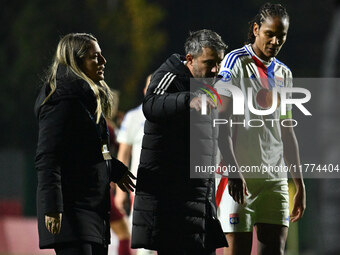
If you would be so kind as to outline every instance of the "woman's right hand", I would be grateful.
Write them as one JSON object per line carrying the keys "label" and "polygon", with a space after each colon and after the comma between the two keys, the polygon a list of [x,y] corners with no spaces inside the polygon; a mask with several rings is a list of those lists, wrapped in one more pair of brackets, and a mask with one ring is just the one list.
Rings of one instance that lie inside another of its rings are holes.
{"label": "woman's right hand", "polygon": [[135,187],[136,187],[132,179],[135,179],[136,181],[136,177],[129,171],[127,171],[123,176],[117,183],[117,184],[119,187],[121,189],[126,192],[130,191],[129,190],[133,192]]}
{"label": "woman's right hand", "polygon": [[60,233],[62,217],[62,213],[49,213],[45,215],[45,225],[48,231],[53,234],[58,234]]}

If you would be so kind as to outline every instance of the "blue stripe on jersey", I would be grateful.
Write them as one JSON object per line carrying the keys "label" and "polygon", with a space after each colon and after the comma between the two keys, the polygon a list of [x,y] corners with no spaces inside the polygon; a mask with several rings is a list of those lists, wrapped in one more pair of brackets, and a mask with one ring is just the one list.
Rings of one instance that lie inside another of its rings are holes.
{"label": "blue stripe on jersey", "polygon": [[246,52],[242,47],[241,49],[235,50],[228,54],[228,56],[224,66],[225,67],[229,65],[230,61],[232,61],[233,57],[238,54],[244,53]]}
{"label": "blue stripe on jersey", "polygon": [[275,87],[275,83],[274,74],[275,61],[271,61],[273,62],[267,67],[267,74],[269,86],[270,91],[271,90]]}
{"label": "blue stripe on jersey", "polygon": [[248,49],[246,44],[243,48],[248,52],[251,57],[252,55],[252,54]]}
{"label": "blue stripe on jersey", "polygon": [[247,56],[248,54],[249,53],[245,53],[243,54],[239,54],[235,56],[233,62],[228,65],[227,68],[232,69],[234,65],[235,64],[237,59],[241,56]]}
{"label": "blue stripe on jersey", "polygon": [[229,67],[232,62],[236,59],[237,59],[240,54],[245,54],[247,53],[244,49],[236,53],[232,54],[232,55],[229,60],[226,66],[227,68],[231,68]]}
{"label": "blue stripe on jersey", "polygon": [[290,68],[283,63],[278,60],[275,58],[274,57],[274,61],[279,64],[285,67],[290,71],[291,71]]}
{"label": "blue stripe on jersey", "polygon": [[244,49],[239,49],[235,50],[229,53],[224,66],[225,68],[226,66],[229,61],[229,60],[233,55],[234,54],[235,54],[243,50]]}

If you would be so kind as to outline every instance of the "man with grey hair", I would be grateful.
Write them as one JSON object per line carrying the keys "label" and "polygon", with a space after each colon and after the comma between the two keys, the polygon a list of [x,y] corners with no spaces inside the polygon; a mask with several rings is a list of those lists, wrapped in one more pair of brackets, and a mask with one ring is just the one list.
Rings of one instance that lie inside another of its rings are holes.
{"label": "man with grey hair", "polygon": [[[175,54],[168,58],[153,75],[143,103],[143,111],[146,118],[144,129],[144,135],[137,180],[136,194],[134,204],[132,239],[132,248],[145,248],[158,251],[159,255],[202,255],[215,254],[216,248],[228,246],[219,223],[216,219],[216,208],[214,198],[214,179],[203,178],[197,179],[190,179],[190,111],[200,111],[202,106],[201,97],[196,96],[190,92],[190,78],[205,78],[217,76],[219,70],[219,66],[227,47],[218,34],[210,30],[200,30],[190,34],[185,43],[185,49],[186,57]],[[217,141],[217,137],[211,129],[207,129],[207,140]],[[216,155],[211,151],[204,155],[208,160]],[[214,108],[215,104],[207,99],[208,107]]]}

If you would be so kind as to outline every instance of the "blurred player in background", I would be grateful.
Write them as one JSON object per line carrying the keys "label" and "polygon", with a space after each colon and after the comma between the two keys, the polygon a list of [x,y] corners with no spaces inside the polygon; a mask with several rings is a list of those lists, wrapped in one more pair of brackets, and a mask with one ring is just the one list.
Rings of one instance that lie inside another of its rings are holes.
{"label": "blurred player in background", "polygon": [[[116,203],[115,198],[117,194],[117,190],[124,192],[113,183],[111,183],[110,196],[111,205],[110,212],[110,225],[111,229],[116,236],[118,240],[118,247],[110,244],[108,251],[109,255],[113,254],[122,255],[131,255],[130,241],[131,237],[131,233],[129,228],[128,219],[126,213],[122,210],[118,210]],[[112,111],[111,117],[106,119],[107,124],[110,137],[110,149],[114,156],[116,156],[119,148],[119,145],[117,141],[117,137],[116,133],[119,128],[119,113],[118,109],[119,103],[119,92],[115,90],[112,90],[113,101],[112,108],[111,113]],[[112,240],[112,244],[115,242]],[[126,195],[129,194],[125,192]]]}
{"label": "blurred player in background", "polygon": [[[117,140],[119,144],[118,154],[117,158],[122,161],[125,165],[129,167],[129,170],[137,175],[137,170],[139,162],[143,137],[144,133],[144,126],[145,118],[142,109],[142,104],[137,107],[127,112],[125,116],[118,134]],[[116,191],[115,200],[117,208],[124,213],[128,194],[117,187]],[[137,249],[137,255],[143,255],[154,254],[154,252],[149,250],[141,249]],[[144,96],[151,79],[151,75],[148,75],[144,89],[143,92]],[[134,193],[130,193],[131,205],[127,207],[132,209],[132,206],[134,197]],[[130,223],[132,222],[131,209],[130,211]]]}

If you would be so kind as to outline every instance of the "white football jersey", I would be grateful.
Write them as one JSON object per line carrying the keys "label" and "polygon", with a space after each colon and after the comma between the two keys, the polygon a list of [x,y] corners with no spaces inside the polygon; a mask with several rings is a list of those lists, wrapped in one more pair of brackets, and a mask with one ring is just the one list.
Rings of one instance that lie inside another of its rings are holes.
{"label": "white football jersey", "polygon": [[[274,57],[268,62],[262,60],[256,56],[249,44],[226,55],[221,64],[221,69],[219,74],[223,78],[214,85],[218,94],[236,99],[235,94],[227,85],[234,85],[241,91],[244,98],[244,114],[240,115],[233,114],[232,118],[229,122],[231,127],[235,153],[238,162],[245,177],[281,179],[282,178],[287,178],[283,154],[283,144],[281,138],[281,121],[286,118],[291,118],[291,104],[286,107],[287,112],[286,116],[281,116],[280,101],[280,93],[277,94],[277,104],[271,102],[275,96],[274,90],[284,87],[292,87],[292,74],[289,68]],[[262,111],[275,108],[274,112],[268,115],[263,115],[253,114],[254,110],[249,107],[250,102],[253,109]],[[288,99],[292,95],[287,95]]]}
{"label": "white football jersey", "polygon": [[118,134],[117,139],[118,143],[125,143],[131,145],[132,147],[130,170],[137,177],[137,171],[140,157],[142,141],[144,134],[144,126],[145,118],[142,109],[142,105],[141,105],[127,112],[125,116]]}

